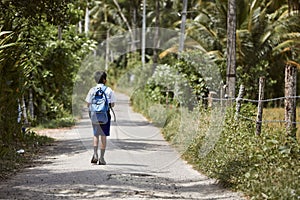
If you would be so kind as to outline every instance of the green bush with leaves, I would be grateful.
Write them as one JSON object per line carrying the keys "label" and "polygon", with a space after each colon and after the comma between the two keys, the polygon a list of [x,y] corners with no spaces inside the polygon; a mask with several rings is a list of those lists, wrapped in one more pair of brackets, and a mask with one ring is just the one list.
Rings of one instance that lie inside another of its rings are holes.
{"label": "green bush with leaves", "polygon": [[[299,198],[300,192],[299,187],[300,165],[299,161],[300,157],[300,145],[293,139],[286,136],[284,132],[279,130],[265,129],[259,136],[255,134],[255,123],[241,119],[235,122],[233,110],[228,110],[225,125],[222,133],[214,149],[207,155],[203,157],[199,154],[199,150],[203,144],[203,132],[200,132],[198,138],[192,143],[184,154],[184,158],[190,162],[199,170],[217,179],[226,186],[231,187],[243,192],[248,195],[253,199],[295,199]],[[246,105],[242,111],[244,116],[252,117],[254,113],[252,106]],[[198,120],[202,121],[201,116]]]}
{"label": "green bush with leaves", "polygon": [[28,133],[24,134],[22,131],[23,126],[33,125],[54,120],[56,125],[74,124],[74,119],[70,118],[71,108],[71,98],[74,81],[77,71],[80,66],[82,58],[92,50],[90,49],[95,47],[95,42],[89,39],[84,35],[77,32],[76,25],[82,17],[83,12],[79,9],[80,5],[86,5],[76,1],[70,0],[62,1],[58,0],[52,1],[18,1],[8,0],[6,1],[0,1],[0,94],[0,110],[1,114],[0,121],[0,159],[2,170],[7,167],[5,162],[11,158],[11,161],[18,165],[20,160],[15,158],[15,150],[21,146],[26,147],[40,137]]}
{"label": "green bush with leaves", "polygon": [[[225,186],[242,192],[252,199],[289,199],[294,200],[299,199],[300,193],[299,184],[300,186],[300,145],[296,140],[285,135],[284,130],[265,127],[260,135],[255,135],[255,123],[240,118],[236,122],[234,109],[228,108],[223,130],[218,139],[213,149],[206,155],[202,155],[200,151],[204,144],[210,125],[211,110],[200,108],[191,111],[185,108],[175,108],[169,110],[166,115],[166,120],[162,128],[162,132],[165,138],[182,154],[184,158],[198,170],[209,176],[217,179]],[[133,106],[149,118],[159,118],[159,116],[147,115],[149,109],[155,102],[148,98],[143,91],[139,91],[132,98]],[[255,106],[248,104],[243,104],[240,114],[247,118],[255,117]],[[156,114],[161,116],[161,113]]]}

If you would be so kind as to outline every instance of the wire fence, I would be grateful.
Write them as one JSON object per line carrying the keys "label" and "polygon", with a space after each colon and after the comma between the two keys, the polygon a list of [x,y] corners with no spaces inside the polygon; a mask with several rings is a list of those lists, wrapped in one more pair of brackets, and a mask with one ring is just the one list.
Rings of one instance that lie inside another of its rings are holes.
{"label": "wire fence", "polygon": [[[296,99],[294,100],[300,99],[300,96],[285,96],[287,97],[269,98],[271,99],[256,100],[244,98],[238,98],[240,97],[234,98],[219,98],[211,97],[201,98],[204,100],[208,100],[214,102],[237,102],[235,103],[241,102],[245,102],[254,103],[258,104],[260,102],[265,103],[277,101],[280,101],[288,99]],[[257,123],[265,123],[263,124],[270,123],[280,123],[284,124],[290,122],[286,120],[259,120],[244,116],[240,113],[238,113],[240,112],[236,113],[237,117]],[[291,122],[289,123],[296,124],[300,124],[300,122]],[[257,116],[252,116],[255,117]],[[282,109],[284,109],[283,107]]]}

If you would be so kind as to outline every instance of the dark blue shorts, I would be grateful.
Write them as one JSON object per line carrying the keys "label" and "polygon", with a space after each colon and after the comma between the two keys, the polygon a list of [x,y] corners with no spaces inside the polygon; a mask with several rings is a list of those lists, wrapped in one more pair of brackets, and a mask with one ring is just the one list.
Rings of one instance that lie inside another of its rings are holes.
{"label": "dark blue shorts", "polygon": [[92,124],[93,130],[94,137],[95,136],[110,136],[110,128],[111,120],[111,116],[108,112],[108,117],[109,119],[107,123],[102,125],[103,124],[99,125],[101,124]]}

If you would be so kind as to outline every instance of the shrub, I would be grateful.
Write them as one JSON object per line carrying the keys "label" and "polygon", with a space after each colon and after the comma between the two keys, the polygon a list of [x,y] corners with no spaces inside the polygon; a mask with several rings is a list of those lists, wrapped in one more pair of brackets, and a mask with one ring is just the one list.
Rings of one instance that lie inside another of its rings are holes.
{"label": "shrub", "polygon": [[[191,163],[196,169],[209,176],[218,179],[224,186],[241,191],[253,199],[299,199],[300,195],[300,146],[295,139],[286,136],[283,129],[268,127],[263,128],[261,135],[255,135],[255,124],[251,121],[243,119],[235,120],[233,108],[227,109],[225,123],[222,131],[213,149],[207,155],[202,156],[200,150],[204,144],[206,135],[211,123],[211,110],[207,110],[199,108],[192,111],[182,108],[175,108],[172,112],[168,112],[166,122],[162,128],[162,132],[166,140],[170,141],[190,164]],[[132,104],[145,114],[151,102],[146,98],[142,91],[132,97]],[[249,104],[242,105],[241,114],[247,118],[252,118],[255,114],[255,107]]]}
{"label": "shrub", "polygon": [[[296,141],[291,138],[287,138],[283,131],[272,129],[265,129],[260,136],[255,135],[255,123],[243,120],[235,121],[233,111],[229,109],[224,129],[215,147],[206,157],[199,157],[199,149],[203,141],[201,139],[193,141],[196,142],[190,146],[184,157],[189,161],[195,165],[197,169],[217,179],[226,186],[234,188],[244,192],[252,197],[252,199],[298,199],[300,194],[299,184],[300,185],[299,177],[300,175],[300,146]],[[246,113],[250,117],[252,112],[251,107],[243,111],[245,117]]]}

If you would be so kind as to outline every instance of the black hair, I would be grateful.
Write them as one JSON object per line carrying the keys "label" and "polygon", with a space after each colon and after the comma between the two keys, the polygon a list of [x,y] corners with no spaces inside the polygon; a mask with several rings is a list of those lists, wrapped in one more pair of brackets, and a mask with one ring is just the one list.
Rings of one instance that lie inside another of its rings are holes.
{"label": "black hair", "polygon": [[106,80],[107,75],[106,72],[102,71],[99,71],[95,72],[94,78],[96,82],[96,83],[101,84],[101,83],[104,84]]}

